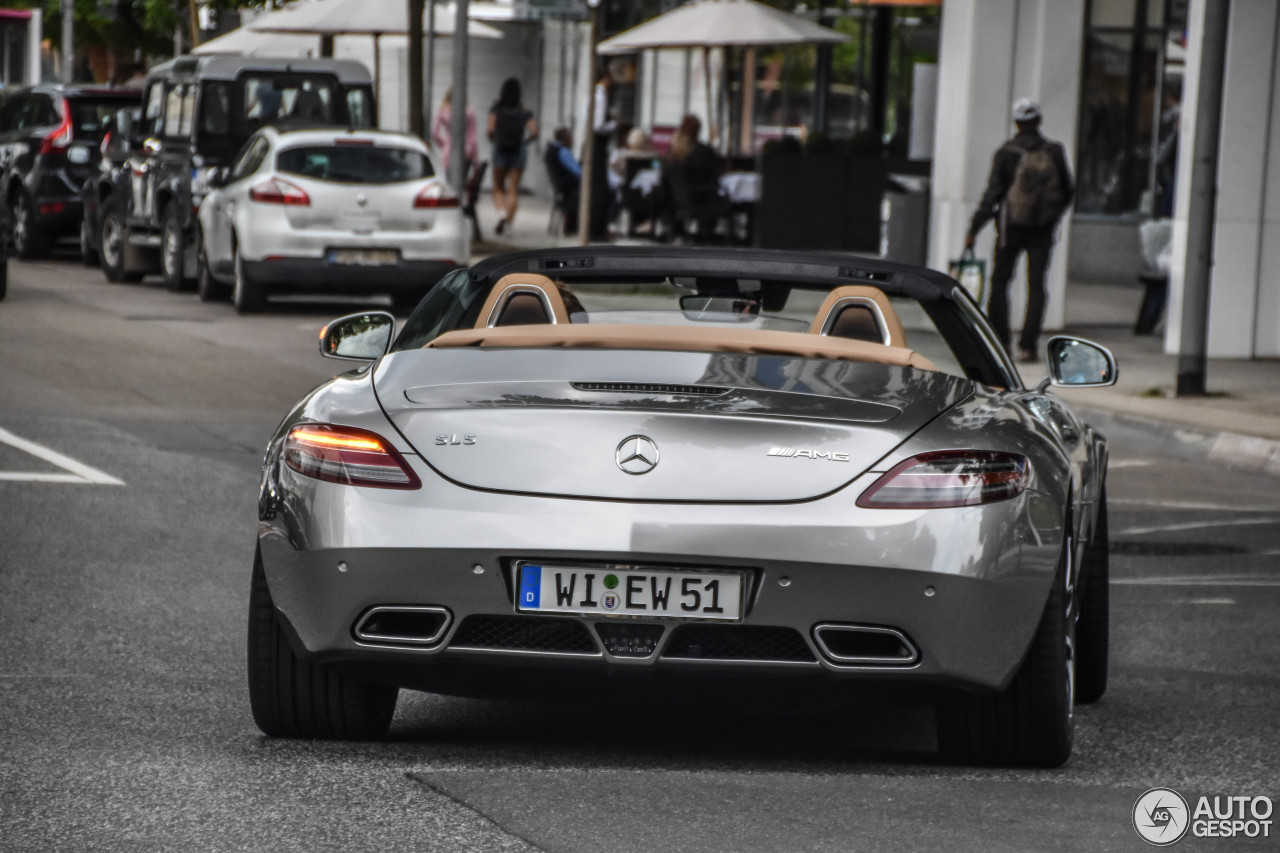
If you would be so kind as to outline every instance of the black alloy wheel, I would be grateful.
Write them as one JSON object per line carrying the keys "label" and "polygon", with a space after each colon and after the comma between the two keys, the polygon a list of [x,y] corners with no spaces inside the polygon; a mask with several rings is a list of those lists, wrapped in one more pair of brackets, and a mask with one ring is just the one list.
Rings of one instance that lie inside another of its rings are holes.
{"label": "black alloy wheel", "polygon": [[250,704],[254,720],[261,731],[270,737],[321,739],[372,740],[384,737],[391,723],[399,691],[395,686],[357,680],[344,672],[308,662],[296,655],[282,626],[267,584],[260,551],[255,553],[250,594],[248,632],[248,681]]}
{"label": "black alloy wheel", "polygon": [[125,263],[128,234],[123,213],[117,200],[112,196],[102,203],[101,212],[100,245],[100,263],[105,276],[109,282],[136,282],[142,280],[143,272],[127,270]]}
{"label": "black alloy wheel", "polygon": [[1068,533],[1045,608],[1026,657],[1010,685],[999,693],[969,696],[938,706],[937,732],[940,751],[948,760],[964,763],[1051,768],[1062,766],[1070,757],[1073,743],[1076,678],[1076,644],[1070,566],[1074,540]]}
{"label": "black alloy wheel", "polygon": [[11,242],[14,254],[23,259],[35,259],[43,257],[48,253],[48,236],[39,231],[34,220],[35,214],[34,205],[25,190],[18,189],[14,195],[11,204],[12,237]]}
{"label": "black alloy wheel", "polygon": [[180,220],[177,203],[173,202],[166,207],[162,220],[161,246],[160,255],[162,275],[167,288],[176,292],[190,289],[193,282],[186,277],[184,268],[186,248],[186,236]]}
{"label": "black alloy wheel", "polygon": [[99,260],[98,251],[92,247],[89,237],[89,230],[91,226],[87,215],[82,218],[80,229],[79,245],[81,262],[84,267],[95,267],[99,266]]}
{"label": "black alloy wheel", "polygon": [[1109,526],[1105,485],[1099,499],[1094,530],[1084,556],[1081,571],[1083,586],[1079,616],[1077,624],[1076,701],[1082,704],[1091,704],[1102,698],[1107,689],[1109,673]]}
{"label": "black alloy wheel", "polygon": [[230,296],[231,288],[214,278],[210,268],[204,242],[202,229],[197,224],[197,291],[199,299],[203,302],[226,301]]}
{"label": "black alloy wheel", "polygon": [[237,244],[233,244],[233,260],[235,277],[231,297],[235,310],[240,314],[261,312],[265,309],[266,295],[262,286],[254,280],[245,268],[243,260]]}

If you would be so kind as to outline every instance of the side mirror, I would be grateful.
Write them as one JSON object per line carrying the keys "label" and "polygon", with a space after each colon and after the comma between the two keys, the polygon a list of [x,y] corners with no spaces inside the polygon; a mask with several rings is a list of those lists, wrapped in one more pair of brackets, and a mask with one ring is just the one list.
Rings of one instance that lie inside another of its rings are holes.
{"label": "side mirror", "polygon": [[145,140],[142,144],[142,150],[145,155],[158,155],[162,149],[162,145],[159,139],[152,137]]}
{"label": "side mirror", "polygon": [[1066,336],[1055,336],[1048,341],[1047,349],[1049,376],[1047,382],[1054,386],[1067,387],[1102,387],[1114,385],[1118,378],[1118,367],[1113,355],[1106,348],[1087,340]]}
{"label": "side mirror", "polygon": [[360,361],[375,361],[388,351],[392,342],[395,325],[395,318],[387,312],[366,312],[346,316],[332,321],[321,330],[319,344],[321,355],[330,358]]}

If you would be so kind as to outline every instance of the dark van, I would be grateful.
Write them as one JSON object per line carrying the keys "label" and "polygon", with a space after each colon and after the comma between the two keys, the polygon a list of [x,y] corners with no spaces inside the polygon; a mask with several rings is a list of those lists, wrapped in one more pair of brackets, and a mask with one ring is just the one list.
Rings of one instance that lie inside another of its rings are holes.
{"label": "dark van", "polygon": [[195,214],[215,175],[228,166],[251,135],[264,124],[376,128],[377,119],[372,79],[367,69],[356,61],[328,59],[288,59],[213,55],[179,57],[150,70],[144,88],[141,122],[121,130],[131,137],[129,168],[105,173],[98,187],[98,212],[102,267],[109,280],[139,279],[144,273],[159,270],[171,289],[186,289],[196,275]]}

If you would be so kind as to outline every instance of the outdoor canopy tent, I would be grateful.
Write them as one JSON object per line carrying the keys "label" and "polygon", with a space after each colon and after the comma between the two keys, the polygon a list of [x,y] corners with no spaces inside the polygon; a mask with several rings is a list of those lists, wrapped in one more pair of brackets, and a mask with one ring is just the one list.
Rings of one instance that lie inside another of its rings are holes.
{"label": "outdoor canopy tent", "polygon": [[708,114],[712,112],[709,51],[712,47],[741,48],[746,51],[747,59],[744,66],[743,107],[743,138],[747,139],[754,122],[754,101],[749,95],[754,89],[754,50],[761,46],[844,43],[848,37],[793,13],[788,13],[753,0],[692,0],[679,7],[600,43],[596,51],[601,54],[630,53],[648,49],[675,48],[702,48],[704,57],[706,97]]}

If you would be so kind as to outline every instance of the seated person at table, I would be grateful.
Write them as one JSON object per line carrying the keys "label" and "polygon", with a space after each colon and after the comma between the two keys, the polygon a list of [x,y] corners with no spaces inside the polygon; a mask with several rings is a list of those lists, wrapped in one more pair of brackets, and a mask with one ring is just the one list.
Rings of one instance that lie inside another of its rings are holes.
{"label": "seated person at table", "polygon": [[664,167],[664,178],[670,194],[673,226],[677,234],[685,233],[690,222],[697,222],[697,238],[703,242],[714,234],[716,223],[728,213],[728,205],[721,195],[719,179],[724,170],[724,160],[716,151],[698,139],[701,129],[701,122],[695,115],[686,115],[673,140],[670,153]]}
{"label": "seated person at table", "polygon": [[615,219],[624,210],[628,213],[627,228],[629,235],[635,233],[638,225],[652,219],[655,204],[661,195],[652,192],[652,187],[640,187],[635,185],[635,178],[638,173],[653,167],[659,155],[653,147],[649,135],[639,128],[632,128],[623,136],[620,128],[619,143],[611,153],[609,161],[610,183],[615,192],[615,209],[611,219]]}
{"label": "seated person at table", "polygon": [[577,232],[582,173],[580,165],[572,153],[572,132],[567,128],[561,127],[556,130],[550,143],[544,153],[544,161],[551,184],[556,194],[556,204],[564,212],[564,228],[566,234],[573,234]]}

